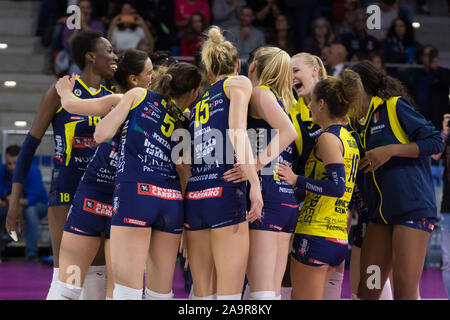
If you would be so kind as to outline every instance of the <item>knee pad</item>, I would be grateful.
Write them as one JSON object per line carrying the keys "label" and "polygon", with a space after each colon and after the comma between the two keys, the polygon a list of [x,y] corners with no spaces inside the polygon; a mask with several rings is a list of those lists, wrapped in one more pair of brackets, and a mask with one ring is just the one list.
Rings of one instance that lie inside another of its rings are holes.
{"label": "knee pad", "polygon": [[281,300],[291,300],[292,287],[281,287]]}
{"label": "knee pad", "polygon": [[53,296],[55,291],[55,287],[59,277],[59,268],[53,268],[53,272],[52,279],[47,297],[46,296],[46,300],[53,300]]}
{"label": "knee pad", "polygon": [[379,300],[393,300],[392,292],[391,287],[390,279],[388,278],[384,286],[380,295]]}
{"label": "knee pad", "polygon": [[54,285],[54,290],[52,296],[47,300],[79,300],[79,298],[81,294],[82,288],[71,285],[58,280]]}
{"label": "knee pad", "polygon": [[82,292],[79,300],[105,300],[106,296],[106,283],[105,266],[90,266],[87,273],[83,286]]}
{"label": "knee pad", "polygon": [[340,300],[341,296],[342,286],[344,275],[343,273],[338,272],[334,272],[326,286],[324,290],[323,296],[323,300]]}
{"label": "knee pad", "polygon": [[217,295],[217,300],[241,300],[241,298],[242,294],[240,292],[239,294],[225,295]]}
{"label": "knee pad", "polygon": [[250,300],[275,300],[275,291],[257,291],[253,292],[250,292],[249,299]]}
{"label": "knee pad", "polygon": [[120,285],[116,283],[114,288],[113,295],[113,299],[116,300],[142,300],[142,289],[136,289]]}
{"label": "knee pad", "polygon": [[174,296],[172,289],[169,293],[165,294],[158,293],[147,288],[145,290],[145,300],[172,300]]}

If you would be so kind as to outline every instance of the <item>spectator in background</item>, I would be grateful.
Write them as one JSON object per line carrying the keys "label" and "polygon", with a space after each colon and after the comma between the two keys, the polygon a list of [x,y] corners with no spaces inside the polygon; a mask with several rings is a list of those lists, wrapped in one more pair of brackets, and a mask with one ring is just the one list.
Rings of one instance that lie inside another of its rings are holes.
{"label": "spectator in background", "polygon": [[324,46],[330,46],[334,39],[334,35],[332,31],[331,26],[327,19],[323,17],[321,17],[314,20],[312,24],[312,34],[307,38],[303,41],[303,46],[302,51],[309,53],[313,55],[320,56],[321,53]]}
{"label": "spectator in background", "polygon": [[443,115],[450,112],[449,96],[450,80],[450,70],[439,65],[439,53],[437,49],[430,45],[426,45],[419,53],[418,62],[424,64],[424,69],[414,69],[415,73],[413,77],[413,82],[412,87],[410,90],[414,95],[414,99],[419,108],[420,112],[433,123],[437,130],[442,130],[442,123]]}
{"label": "spectator in background", "polygon": [[332,48],[328,45],[322,48],[320,57],[322,61],[324,64],[328,64],[328,60],[330,55],[331,49]]}
{"label": "spectator in background", "polygon": [[176,33],[175,18],[175,7],[173,1],[159,0],[148,0],[138,2],[143,13],[145,13],[145,17],[148,21],[150,30],[154,38],[154,50],[171,50],[172,46],[178,45],[178,39]]}
{"label": "spectator in background", "polygon": [[256,48],[266,43],[263,33],[253,25],[255,19],[255,15],[253,10],[250,6],[245,6],[241,8],[240,21],[240,25],[232,27],[226,35],[228,40],[237,48],[240,59],[247,61],[250,53]]}
{"label": "spectator in background", "polygon": [[146,40],[141,40],[138,44],[136,48],[138,50],[140,50],[146,52],[150,55],[153,51],[153,44]]}
{"label": "spectator in background", "polygon": [[[374,51],[369,54],[369,61],[374,65],[376,69],[384,73],[384,74],[388,74],[387,73],[385,65],[383,58],[381,54],[375,51]],[[361,62],[364,59],[360,59]]]}
{"label": "spectator in background", "polygon": [[207,29],[208,23],[205,18],[201,12],[195,12],[190,16],[189,21],[185,35],[181,38],[181,51],[180,49],[181,56],[192,57],[193,59],[201,46],[202,40],[201,36],[203,32]]}
{"label": "spectator in background", "polygon": [[353,21],[352,17],[356,10],[360,9],[360,0],[337,0],[333,1],[331,14],[331,23],[334,27],[334,31],[339,34],[347,33],[351,31],[351,21]]}
{"label": "spectator in background", "polygon": [[387,37],[382,44],[382,51],[384,59],[387,63],[412,63],[415,59],[416,53],[416,49],[418,45],[414,38],[414,31],[412,25],[410,24],[402,18],[396,18],[393,22],[388,32]]}
{"label": "spectator in background", "polygon": [[[80,23],[81,29],[69,29],[66,24],[63,29],[62,38],[62,47],[65,52],[60,54],[64,54],[68,56],[69,62],[68,74],[72,74],[74,72],[77,74],[81,74],[81,70],[72,60],[70,56],[71,50],[71,45],[73,40],[81,31],[94,30],[102,32],[104,34],[105,31],[103,23],[101,21],[92,19],[92,15],[93,11],[92,4],[90,0],[81,0],[77,2],[80,9],[81,16]],[[56,72],[59,74],[61,72]]]}
{"label": "spectator in background", "polygon": [[374,50],[379,50],[380,46],[377,40],[373,37],[367,34],[366,29],[366,25],[367,15],[364,10],[357,10],[354,15],[353,26],[352,32],[344,34],[336,41],[341,43],[346,47],[348,55],[347,58],[349,61],[355,53],[360,52],[368,54]]}
{"label": "spectator in background", "polygon": [[291,21],[294,32],[294,36],[296,41],[295,46],[295,51],[300,52],[302,48],[303,44],[302,42],[306,37],[310,29],[311,24],[313,20],[320,16],[320,8],[319,1],[315,0],[285,0],[285,11]]}
{"label": "spectator in background", "polygon": [[222,30],[227,30],[234,26],[239,24],[240,14],[242,7],[246,5],[246,0],[212,0],[212,8],[213,24],[219,26]]}
{"label": "spectator in background", "polygon": [[344,62],[346,61],[347,53],[345,46],[341,44],[337,43],[330,45],[330,53],[328,57],[327,58],[327,74],[330,76],[338,77],[341,72],[344,68]]}
{"label": "spectator in background", "polygon": [[134,5],[130,2],[124,2],[121,7],[120,15],[115,16],[110,25],[107,36],[107,39],[111,42],[112,46],[120,52],[130,49],[135,49],[141,40],[146,40],[152,43],[154,42],[153,37],[147,25],[141,16],[137,14]]}
{"label": "spectator in background", "polygon": [[179,37],[181,38],[186,30],[188,25],[190,16],[196,12],[202,12],[207,22],[209,23],[211,19],[209,2],[206,0],[175,0],[175,22],[176,26],[180,32],[179,33]]}
{"label": "spectator in background", "polygon": [[295,44],[294,38],[293,31],[291,27],[291,23],[286,15],[280,13],[275,21],[275,26],[272,33],[270,44],[274,46],[282,49],[287,52],[291,56],[296,53],[294,44]]}
{"label": "spectator in background", "polygon": [[271,30],[275,27],[275,23],[276,19],[280,14],[284,12],[284,0],[251,0],[247,3],[253,9],[256,18],[254,22],[254,25],[264,32],[265,38],[267,42],[270,37]]}
{"label": "spectator in background", "polygon": [[[40,170],[37,166],[32,165],[25,181],[23,196],[20,200],[20,203],[23,208],[23,217],[25,221],[26,240],[25,255],[28,262],[38,262],[38,244],[40,220],[47,215],[47,204],[48,200],[46,191],[43,184]],[[0,166],[0,220],[4,221],[7,214],[12,186],[12,177],[14,172],[15,166],[20,149],[17,145],[7,147],[5,156],[6,160],[6,164]]]}
{"label": "spectator in background", "polygon": [[381,28],[379,29],[368,29],[367,33],[377,39],[380,43],[386,38],[388,31],[392,24],[394,20],[398,17],[398,13],[396,7],[396,0],[382,0],[375,3],[374,4],[379,6],[380,10]]}

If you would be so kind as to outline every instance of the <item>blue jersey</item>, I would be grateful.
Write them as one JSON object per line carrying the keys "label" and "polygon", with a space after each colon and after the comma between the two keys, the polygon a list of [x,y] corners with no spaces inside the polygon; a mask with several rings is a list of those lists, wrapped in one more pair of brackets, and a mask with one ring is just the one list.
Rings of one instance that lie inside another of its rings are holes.
{"label": "blue jersey", "polygon": [[147,90],[141,101],[131,108],[127,118],[122,128],[120,137],[119,152],[116,177],[115,181],[116,185],[122,182],[148,182],[157,179],[162,183],[167,182],[178,178],[174,163],[171,158],[172,149],[177,142],[170,140],[175,127],[175,123],[180,122],[185,125],[186,120],[180,110],[176,108],[178,119],[173,118],[168,111],[167,107],[167,103],[162,96],[154,92]]}
{"label": "blue jersey", "polygon": [[[253,147],[256,147],[256,153],[259,154],[264,151],[264,150],[270,142],[272,138],[271,132],[272,128],[266,121],[261,118],[249,115],[247,121],[247,125],[248,129],[255,129],[248,131],[249,137]],[[275,172],[270,175],[262,173],[264,169],[259,172],[263,194],[266,194],[271,200],[278,200],[279,195],[288,194],[293,195],[293,188],[285,182],[280,180]],[[293,161],[293,153],[294,143],[292,143],[284,150],[283,150],[275,160],[277,163],[281,163],[285,162],[292,167]],[[284,110],[284,105],[277,95],[271,88],[264,86],[259,86],[273,93],[280,107]],[[268,163],[264,168],[269,168],[272,163]]]}
{"label": "blue jersey", "polygon": [[[69,113],[61,106],[57,111],[52,121],[53,133],[55,146],[54,167],[68,167],[85,169],[94,154],[97,145],[93,137],[95,126],[101,118],[92,116],[83,116]],[[93,94],[85,84],[84,84],[80,78],[76,78],[73,94],[79,98],[84,99],[102,97],[113,93],[102,86]]]}
{"label": "blue jersey", "polygon": [[115,184],[115,178],[118,155],[118,147],[120,136],[116,135],[111,141],[100,144],[96,150],[94,155],[87,167],[81,182],[83,184],[94,184],[101,190],[106,192],[108,191],[112,194]]}
{"label": "blue jersey", "polygon": [[220,179],[227,170],[232,169],[236,159],[233,147],[227,133],[227,129],[229,129],[229,117],[230,101],[225,92],[225,83],[229,78],[227,77],[214,83],[202,97],[197,102],[191,111],[191,116],[189,126],[189,130],[191,137],[192,165],[191,164],[192,176],[188,181],[193,182],[205,181],[203,182],[213,181],[220,184],[230,184]]}

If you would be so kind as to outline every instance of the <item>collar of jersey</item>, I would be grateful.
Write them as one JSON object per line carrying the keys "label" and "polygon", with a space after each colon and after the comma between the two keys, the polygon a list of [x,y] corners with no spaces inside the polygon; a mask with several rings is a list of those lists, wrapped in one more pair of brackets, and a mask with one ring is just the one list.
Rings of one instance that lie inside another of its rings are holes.
{"label": "collar of jersey", "polygon": [[88,86],[80,79],[82,78],[76,78],[76,79],[87,91],[88,92],[93,96],[97,95],[101,90],[102,86],[101,84],[99,88],[95,93],[92,93]]}
{"label": "collar of jersey", "polygon": [[359,123],[364,127],[366,126],[368,119],[369,117],[370,119],[370,114],[380,107],[384,102],[385,101],[381,98],[376,96],[373,96],[370,103],[370,106],[365,117],[363,121],[359,120]]}

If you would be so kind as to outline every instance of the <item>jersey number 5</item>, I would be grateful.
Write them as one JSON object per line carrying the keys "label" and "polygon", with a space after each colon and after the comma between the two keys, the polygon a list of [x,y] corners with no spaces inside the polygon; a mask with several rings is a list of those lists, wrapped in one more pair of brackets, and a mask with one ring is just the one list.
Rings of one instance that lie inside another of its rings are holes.
{"label": "jersey number 5", "polygon": [[175,123],[175,119],[172,117],[171,117],[167,112],[163,121],[166,124],[169,126],[161,125],[161,130],[165,137],[171,137],[173,131],[175,126],[174,121]]}

